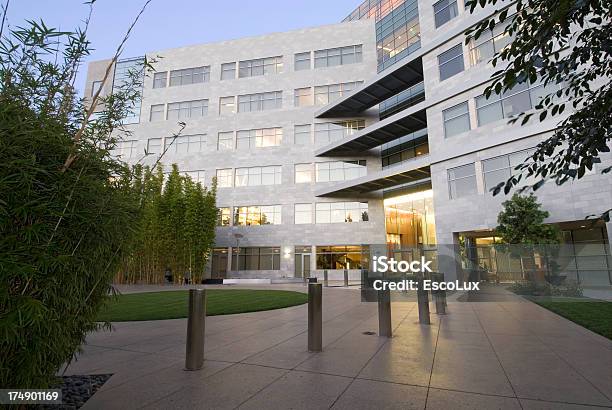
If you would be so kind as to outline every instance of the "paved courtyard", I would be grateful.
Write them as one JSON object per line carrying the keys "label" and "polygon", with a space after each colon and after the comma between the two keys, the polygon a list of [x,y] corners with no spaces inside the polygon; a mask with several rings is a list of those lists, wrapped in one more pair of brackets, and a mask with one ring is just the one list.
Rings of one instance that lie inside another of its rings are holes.
{"label": "paved courtyard", "polygon": [[[432,325],[419,325],[416,302],[393,303],[394,338],[389,339],[369,334],[378,330],[376,303],[361,303],[358,289],[325,288],[323,303],[323,353],[309,353],[306,348],[307,305],[280,310],[206,318],[205,368],[195,372],[184,371],[186,319],[145,322],[115,323],[113,332],[101,332],[90,335],[82,355],[67,369],[66,374],[92,374],[113,373],[113,377],[85,404],[84,409],[132,409],[139,408],[172,409],[190,408],[311,409],[325,408],[346,409],[584,409],[612,406],[612,342],[529,302],[508,294],[494,302],[461,302],[449,297],[448,314],[443,316],[432,315]],[[302,285],[278,287],[305,290]]]}

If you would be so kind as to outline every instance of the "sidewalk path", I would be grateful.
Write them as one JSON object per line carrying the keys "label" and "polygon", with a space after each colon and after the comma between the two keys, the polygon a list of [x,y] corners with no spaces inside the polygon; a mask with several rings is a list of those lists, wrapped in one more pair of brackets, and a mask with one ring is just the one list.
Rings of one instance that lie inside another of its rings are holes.
{"label": "sidewalk path", "polygon": [[112,377],[85,405],[83,409],[188,409],[192,408],[299,409],[499,409],[586,409],[612,406],[612,342],[523,299],[508,294],[501,301],[485,302],[449,301],[448,314],[444,316],[433,315],[431,326],[420,326],[414,302],[393,303],[394,338],[388,339],[366,333],[377,331],[377,307],[375,303],[361,303],[359,290],[326,288],[324,292],[324,349],[322,353],[309,353],[306,348],[307,305],[272,311],[209,317],[206,324],[205,365],[201,371],[187,372],[183,370],[185,347],[186,319],[116,323],[113,332],[101,332],[90,335],[79,360],[69,367],[66,374],[114,373]]}

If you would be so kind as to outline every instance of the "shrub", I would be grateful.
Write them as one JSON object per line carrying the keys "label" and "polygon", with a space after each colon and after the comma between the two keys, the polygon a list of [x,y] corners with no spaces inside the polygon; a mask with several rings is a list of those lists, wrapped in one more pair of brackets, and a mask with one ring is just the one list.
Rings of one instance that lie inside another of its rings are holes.
{"label": "shrub", "polygon": [[127,89],[113,94],[104,100],[106,113],[94,121],[88,119],[92,111],[73,93],[72,82],[81,58],[88,53],[89,45],[83,32],[61,33],[33,21],[29,28],[19,29],[2,39],[0,46],[0,336],[2,342],[0,358],[0,386],[14,388],[43,388],[49,386],[61,365],[71,359],[88,332],[101,327],[95,322],[99,310],[111,290],[110,283],[123,256],[130,252],[132,225],[139,212],[139,194],[131,187],[129,167],[110,156],[109,150],[114,147],[121,119],[129,110],[136,94]]}

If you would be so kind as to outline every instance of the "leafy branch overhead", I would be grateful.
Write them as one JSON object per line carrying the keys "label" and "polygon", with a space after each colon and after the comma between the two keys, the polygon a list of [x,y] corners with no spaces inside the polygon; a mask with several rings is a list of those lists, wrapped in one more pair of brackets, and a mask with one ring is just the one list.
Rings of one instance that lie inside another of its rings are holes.
{"label": "leafy branch overhead", "polygon": [[[523,180],[530,178],[535,182],[530,186],[535,190],[541,187],[546,179],[552,179],[558,184],[581,178],[609,156],[611,139],[612,71],[612,23],[611,14],[612,2],[605,0],[520,0],[510,3],[493,0],[467,0],[466,5],[473,14],[479,8],[498,5],[496,12],[481,21],[466,32],[466,45],[493,29],[511,37],[512,41],[493,56],[491,63],[500,69],[492,75],[493,80],[483,93],[487,98],[493,94],[503,94],[523,83],[543,83],[550,91],[537,103],[535,112],[522,113],[511,120],[526,125],[534,116],[541,122],[557,117],[550,127],[557,126],[551,136],[539,143],[530,160],[516,167],[513,177],[493,188],[494,195],[502,190],[507,194]],[[610,173],[612,166],[603,166],[599,169],[602,174]],[[610,221],[610,208],[602,214],[604,220]]]}

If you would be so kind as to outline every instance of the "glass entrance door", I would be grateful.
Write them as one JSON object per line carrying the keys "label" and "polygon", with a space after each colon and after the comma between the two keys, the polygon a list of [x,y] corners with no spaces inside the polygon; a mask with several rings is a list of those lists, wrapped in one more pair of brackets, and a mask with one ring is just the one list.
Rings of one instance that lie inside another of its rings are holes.
{"label": "glass entrance door", "polygon": [[306,278],[310,276],[311,268],[311,247],[295,247],[295,277],[300,278]]}

